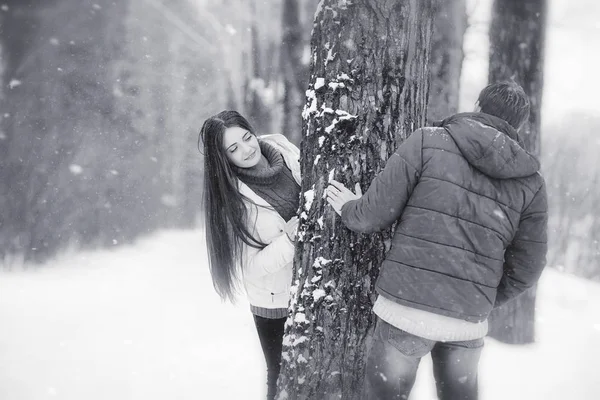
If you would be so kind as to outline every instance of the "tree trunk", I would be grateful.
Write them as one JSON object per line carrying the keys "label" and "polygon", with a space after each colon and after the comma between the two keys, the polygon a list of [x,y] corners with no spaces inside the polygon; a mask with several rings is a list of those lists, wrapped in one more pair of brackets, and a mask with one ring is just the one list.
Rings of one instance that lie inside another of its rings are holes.
{"label": "tree trunk", "polygon": [[[529,96],[531,107],[531,113],[528,124],[523,128],[526,150],[540,156],[540,131],[545,31],[547,11],[547,0],[494,0],[490,33],[490,55],[489,82],[494,82],[512,79],[521,85]],[[535,298],[536,288],[534,287],[514,301],[492,312],[490,316],[490,336],[505,343],[522,344],[534,342],[535,336]]]}
{"label": "tree trunk", "polygon": [[312,3],[316,9],[316,1],[284,0],[282,16],[282,36],[280,66],[283,83],[283,102],[282,131],[295,145],[300,145],[302,134],[302,118],[301,114],[304,103],[304,93],[308,86],[309,68],[308,62],[304,60],[305,48],[309,46],[310,36],[314,13],[301,12],[301,6],[307,7],[306,3]]}
{"label": "tree trunk", "polygon": [[428,122],[437,121],[456,113],[459,107],[459,100],[460,80],[464,56],[463,47],[463,41],[467,26],[466,0],[449,0],[441,2],[434,20],[434,31],[431,48],[430,77],[430,88],[428,104]]}
{"label": "tree trunk", "polygon": [[278,65],[280,41],[271,38],[280,38],[279,26],[273,27],[266,22],[274,19],[277,11],[280,11],[280,1],[266,3],[255,0],[249,2],[251,16],[249,29],[250,39],[249,54],[246,55],[249,68],[244,85],[245,114],[252,123],[257,133],[262,134],[274,133],[279,130],[278,123],[279,105],[275,101],[280,87]]}
{"label": "tree trunk", "polygon": [[279,399],[362,399],[365,357],[373,320],[374,283],[390,239],[390,230],[380,234],[360,235],[346,229],[324,199],[324,190],[331,177],[351,187],[358,181],[365,190],[399,143],[425,122],[428,87],[428,68],[434,0],[413,0],[386,2],[371,0],[356,2],[323,0],[317,10],[312,36],[311,72],[303,116],[303,134],[301,164],[303,173],[300,228],[296,251],[290,318],[286,327],[281,375],[279,381]]}

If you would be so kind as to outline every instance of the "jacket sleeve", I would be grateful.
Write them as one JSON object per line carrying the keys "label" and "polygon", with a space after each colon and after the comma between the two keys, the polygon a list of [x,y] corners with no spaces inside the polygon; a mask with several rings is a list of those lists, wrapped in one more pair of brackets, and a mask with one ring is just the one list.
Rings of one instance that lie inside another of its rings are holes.
{"label": "jacket sleeve", "polygon": [[513,240],[505,252],[504,271],[498,289],[494,307],[498,307],[514,298],[534,285],[538,280],[546,263],[547,243],[547,225],[548,221],[546,188],[543,182],[541,186],[528,207],[522,214],[518,228]]}
{"label": "jacket sleeve", "polygon": [[[268,274],[277,272],[293,261],[295,248],[294,243],[289,240],[283,231],[282,234],[274,239],[265,247],[261,249],[244,244],[242,251],[242,266],[244,274],[256,277],[260,277]],[[252,229],[254,237],[260,238],[256,228]]]}
{"label": "jacket sleeve", "polygon": [[376,177],[365,194],[359,199],[344,204],[341,211],[342,223],[351,230],[362,233],[370,233],[377,232],[389,227],[400,217],[409,198],[420,177],[422,170],[422,147],[423,135],[420,129],[412,134],[399,146],[397,150],[388,160],[384,169]]}

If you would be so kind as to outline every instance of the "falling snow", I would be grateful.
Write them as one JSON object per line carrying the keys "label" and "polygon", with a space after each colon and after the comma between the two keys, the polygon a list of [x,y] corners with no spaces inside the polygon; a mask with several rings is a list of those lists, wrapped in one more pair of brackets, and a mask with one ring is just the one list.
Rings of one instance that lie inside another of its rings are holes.
{"label": "falling snow", "polygon": [[232,36],[236,34],[237,32],[237,30],[230,24],[226,24],[225,27],[226,32],[230,35]]}
{"label": "falling snow", "polygon": [[502,220],[506,219],[506,217],[502,210],[496,209],[493,211],[493,215],[494,215],[500,219]]}
{"label": "falling snow", "polygon": [[23,82],[17,79],[13,79],[9,82],[8,87],[11,89],[13,89],[21,85],[22,83]]}
{"label": "falling snow", "polygon": [[75,164],[70,164],[69,167],[70,172],[75,175],[78,175],[82,173],[83,172],[83,168],[79,165]]}

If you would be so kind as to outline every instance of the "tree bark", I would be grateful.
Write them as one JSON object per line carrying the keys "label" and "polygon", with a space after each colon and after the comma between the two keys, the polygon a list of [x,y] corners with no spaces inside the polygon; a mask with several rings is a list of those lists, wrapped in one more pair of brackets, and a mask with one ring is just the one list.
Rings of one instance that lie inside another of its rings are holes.
{"label": "tree bark", "polygon": [[449,0],[441,2],[434,20],[434,30],[431,48],[430,78],[430,88],[428,104],[428,122],[437,121],[454,114],[458,111],[459,103],[460,79],[464,57],[463,46],[463,41],[467,26],[466,0]]}
{"label": "tree bark", "polygon": [[372,235],[359,235],[346,229],[324,198],[324,190],[332,177],[352,188],[357,181],[365,189],[382,168],[399,143],[413,131],[425,123],[428,87],[428,67],[434,5],[434,0],[379,1],[373,0],[358,2],[323,0],[317,10],[312,36],[311,71],[303,116],[303,139],[301,149],[301,165],[303,174],[300,225],[296,251],[290,318],[286,327],[281,375],[279,381],[279,399],[362,399],[365,357],[373,320],[374,283],[389,243],[390,231]]}
{"label": "tree bark", "polygon": [[[547,12],[547,0],[494,0],[490,33],[490,53],[489,82],[494,82],[512,79],[522,86],[529,97],[531,108],[530,118],[523,130],[526,150],[540,156],[540,132],[545,32]],[[522,344],[534,342],[535,336],[535,300],[536,288],[534,287],[514,301],[492,312],[490,316],[490,336],[505,343]]]}

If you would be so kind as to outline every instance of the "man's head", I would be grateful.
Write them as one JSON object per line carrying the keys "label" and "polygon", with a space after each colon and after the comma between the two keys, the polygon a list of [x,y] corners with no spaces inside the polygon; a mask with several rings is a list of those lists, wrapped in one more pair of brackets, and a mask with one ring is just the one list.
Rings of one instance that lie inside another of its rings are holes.
{"label": "man's head", "polygon": [[530,111],[530,105],[529,100],[522,87],[516,83],[511,81],[506,81],[502,82],[494,83],[488,85],[480,92],[477,103],[479,111],[502,119],[506,121],[517,130],[528,120]]}

